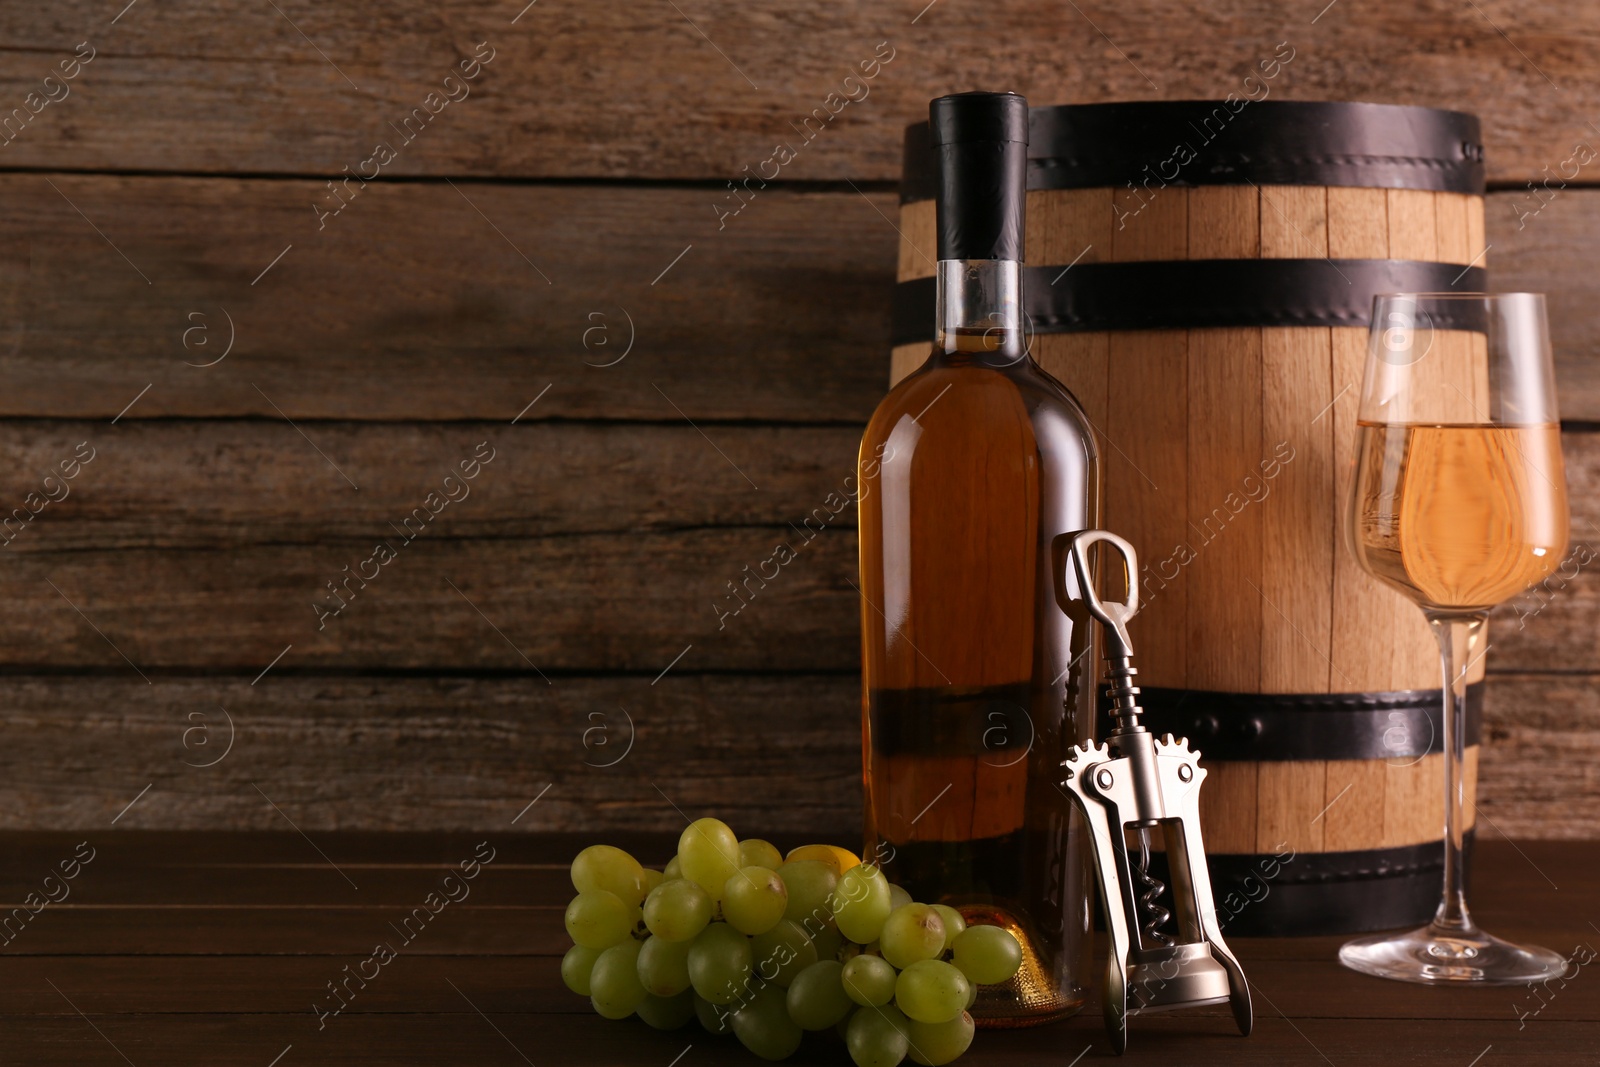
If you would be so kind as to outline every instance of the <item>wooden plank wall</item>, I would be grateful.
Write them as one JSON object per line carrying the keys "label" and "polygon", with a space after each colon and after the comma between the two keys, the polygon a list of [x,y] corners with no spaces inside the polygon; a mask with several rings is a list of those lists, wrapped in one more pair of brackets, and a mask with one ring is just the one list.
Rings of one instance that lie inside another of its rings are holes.
{"label": "wooden plank wall", "polygon": [[[749,6],[732,0],[348,5],[69,1],[0,10],[0,516],[24,509],[0,545],[0,827],[286,828],[455,829],[521,816],[519,828],[676,827],[685,811],[778,831],[852,826],[859,812],[853,511],[840,500],[857,437],[886,383],[900,129],[942,91],[1011,86],[1039,103],[1256,94],[1462,106],[1484,116],[1492,183],[1487,242],[1496,284],[1551,292],[1577,538],[1600,543],[1600,314],[1590,262],[1600,231],[1594,119],[1600,10],[1572,5],[1306,4],[1152,1],[1047,11],[1024,1]],[[1481,804],[1496,827],[1517,836],[1585,836],[1600,813],[1600,586],[1591,565],[1496,621]],[[1273,78],[1245,83],[1262,59],[1293,53]]]}

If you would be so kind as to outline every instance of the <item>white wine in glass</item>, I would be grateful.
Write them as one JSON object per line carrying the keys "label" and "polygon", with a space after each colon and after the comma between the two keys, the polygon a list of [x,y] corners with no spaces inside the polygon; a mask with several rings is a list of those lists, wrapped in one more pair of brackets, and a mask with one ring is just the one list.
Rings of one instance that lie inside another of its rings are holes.
{"label": "white wine in glass", "polygon": [[1465,691],[1468,672],[1481,654],[1487,612],[1553,573],[1567,547],[1569,517],[1543,295],[1506,294],[1392,294],[1376,298],[1358,417],[1359,439],[1344,526],[1348,547],[1362,568],[1420,605],[1438,641],[1442,659],[1446,808],[1443,898],[1432,923],[1416,931],[1363,937],[1341,947],[1340,962],[1363,973],[1423,983],[1509,984],[1540,981],[1564,973],[1566,960],[1548,949],[1510,944],[1477,928],[1466,906],[1463,881]]}

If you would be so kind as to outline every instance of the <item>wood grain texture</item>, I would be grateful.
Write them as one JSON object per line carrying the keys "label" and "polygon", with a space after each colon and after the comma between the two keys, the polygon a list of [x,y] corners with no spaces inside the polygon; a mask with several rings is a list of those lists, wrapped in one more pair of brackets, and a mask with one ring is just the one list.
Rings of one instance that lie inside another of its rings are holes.
{"label": "wood grain texture", "polygon": [[1389,254],[1388,225],[1388,191],[1363,188],[1333,187],[1327,190],[1328,223],[1327,254],[1334,258],[1386,258]]}
{"label": "wood grain texture", "polygon": [[1078,402],[1092,429],[1103,470],[1112,451],[1105,438],[1109,409],[1110,335],[1102,333],[1036,335],[1032,341],[1031,353],[1043,369],[1063,384]]}
{"label": "wood grain texture", "polygon": [[[1357,761],[1209,762],[1215,781],[1208,780],[1201,807],[1208,850],[1268,854],[1288,846],[1305,853],[1399,847],[1441,840],[1444,817],[1443,756],[1436,754],[1422,757],[1369,761],[1370,767],[1356,768]],[[1478,746],[1469,746],[1467,761],[1470,774],[1479,764]],[[1465,826],[1474,826],[1477,813],[1469,807]]]}
{"label": "wood grain texture", "polygon": [[[820,508],[829,526],[854,526],[854,508],[830,514],[829,495],[849,492],[860,434],[855,427],[719,426],[700,431],[686,423],[455,423],[413,424],[321,423],[302,434],[284,420],[126,421],[114,427],[98,421],[0,420],[0,518],[3,553],[129,548],[220,548],[252,543],[307,544],[382,536],[452,478],[455,500],[440,514],[438,532],[452,538],[525,538],[588,533],[799,524]],[[487,440],[496,457],[469,481],[458,467]],[[94,456],[68,481],[56,467],[86,441]],[[12,514],[30,492],[56,495],[32,520]],[[356,490],[338,474],[342,470],[361,488]]]}
{"label": "wood grain texture", "polygon": [[1552,576],[1502,607],[1491,616],[1487,660],[1492,670],[1576,672],[1600,670],[1600,464],[1590,456],[1590,435],[1566,433],[1561,436],[1571,514],[1570,548]]}
{"label": "wood grain texture", "polygon": [[1347,851],[1360,848],[1371,840],[1374,827],[1382,827],[1386,768],[1381,762],[1362,760],[1325,761],[1325,788],[1321,816],[1324,848],[1328,851]]}
{"label": "wood grain texture", "polygon": [[1177,193],[1187,192],[1188,259],[1223,259],[1258,258],[1261,254],[1261,216],[1260,191],[1257,186],[1198,186]]}
{"label": "wood grain texture", "polygon": [[[374,932],[389,929],[403,903],[413,904],[468,856],[488,856],[464,897],[404,953],[439,962],[450,954],[551,964],[570,945],[562,928],[561,907],[572,892],[567,864],[596,834],[504,832],[481,828],[473,834],[316,832],[315,840],[290,832],[88,832],[96,838],[94,864],[83,867],[68,899],[32,918],[19,935],[15,918],[0,963],[0,974],[16,978],[52,966],[88,966],[97,957],[106,960],[107,990],[128,997],[118,1006],[168,1002],[176,989],[132,991],[121,986],[139,957],[187,960],[201,973],[219,976],[242,955],[281,975],[299,961],[366,955]],[[1563,842],[1509,842],[1493,836],[1479,843],[1482,874],[1473,890],[1484,920],[1547,943],[1578,916],[1560,902],[1533,915],[1527,901],[1542,898],[1554,881],[1574,895],[1600,889],[1600,876],[1582,850]],[[1339,938],[1241,939],[1237,950],[1248,965],[1292,974],[1312,964],[1332,968]],[[4,843],[22,881],[77,849],[85,834],[8,833]],[[658,869],[670,855],[676,834],[617,831],[602,836]],[[49,991],[17,982],[4,989],[5,1005],[27,1012]],[[1299,1013],[1335,1017],[1351,1008],[1342,991]],[[523,1010],[561,1013],[584,1002],[539,997]],[[186,989],[198,1001],[214,1004],[244,992],[224,981],[212,994]],[[741,824],[745,833],[767,833],[781,849],[827,834],[796,837]],[[1540,1018],[1585,1019],[1582,1007],[1570,1003]],[[1399,990],[1377,1017],[1392,1017],[1407,1001]],[[554,988],[559,979],[528,974],[532,991]],[[479,903],[482,898],[521,895],[516,903]],[[169,905],[153,902],[164,875]],[[341,870],[365,880],[352,890]],[[92,892],[98,902],[77,904],[75,896]],[[1452,999],[1460,1011],[1472,1011],[1471,1002]]]}
{"label": "wood grain texture", "polygon": [[1398,847],[1442,838],[1444,819],[1443,756],[1436,754],[1417,760],[1391,760],[1384,763],[1384,803],[1380,847]]}
{"label": "wood grain texture", "polygon": [[[935,275],[937,266],[936,202],[931,200],[902,203],[899,209],[899,233],[896,281],[908,281]],[[1030,228],[1035,224],[1031,212],[1027,217]]]}
{"label": "wood grain texture", "polygon": [[[1331,644],[1334,556],[1340,549],[1333,524],[1326,521],[1327,502],[1335,498],[1334,468],[1339,461],[1334,445],[1331,330],[1263,329],[1262,334],[1262,460],[1276,463],[1244,483],[1249,500],[1260,492],[1261,545],[1275,563],[1260,570],[1260,595],[1269,607],[1261,633],[1261,687],[1264,692],[1337,692],[1332,675]],[[1261,475],[1276,469],[1278,478],[1267,480]]]}
{"label": "wood grain texture", "polygon": [[[1265,456],[1262,330],[1246,328],[1189,331],[1189,364],[1185,393],[1190,409],[1188,428],[1187,514],[1189,541],[1198,557],[1188,567],[1187,674],[1190,686],[1207,690],[1260,692],[1262,677],[1261,651],[1267,613],[1282,610],[1267,602],[1261,587],[1265,566],[1262,514],[1241,491],[1244,479],[1255,474]],[[1254,187],[1219,186],[1189,189],[1187,259],[1254,258],[1260,255],[1260,192]],[[1150,422],[1145,432],[1158,438],[1170,433],[1160,422]]]}
{"label": "wood grain texture", "polygon": [[1517,673],[1491,676],[1484,712],[1484,743],[1481,755],[1478,806],[1498,834],[1517,833],[1509,821],[1541,826],[1540,835],[1569,838],[1590,837],[1600,815],[1600,678],[1593,674],[1543,675]]}
{"label": "wood grain texture", "polygon": [[[1101,263],[1111,258],[1113,237],[1110,189],[1084,189],[1028,193],[1026,206],[1027,252],[1031,262],[1039,264]],[[1108,414],[1110,337],[1103,333],[1035,334],[1031,340],[1031,353],[1044,370],[1062,382],[1078,401],[1093,429],[1103,470],[1109,449],[1104,437]],[[1056,278],[1068,276],[1070,267]]]}
{"label": "wood grain texture", "polygon": [[[732,0],[703,0],[682,10],[633,0],[603,8],[557,1],[525,13],[456,1],[401,4],[379,16],[315,6],[306,0],[237,12],[221,33],[210,4],[189,0],[154,14],[136,9],[116,21],[84,0],[43,9],[17,8],[0,25],[10,57],[0,87],[14,107],[86,37],[100,52],[73,84],[72,96],[43,110],[5,150],[7,166],[337,175],[368,157],[447,75],[483,41],[495,52],[465,100],[447,105],[385,170],[389,174],[708,179],[721,183],[769,160],[780,141],[796,148],[783,179],[897,179],[903,125],[926,117],[929,98],[962,87],[1003,81],[1036,102],[1218,98],[1234,93],[1274,99],[1365,100],[1460,108],[1483,115],[1491,179],[1525,181],[1571,156],[1573,143],[1590,136],[1582,102],[1600,87],[1584,43],[1600,33],[1600,15],[1545,0],[1514,12],[1410,10],[1369,0],[1347,0],[1319,19],[1263,0],[1179,8],[1167,0],[1138,0],[1115,10],[1043,16],[1025,0],[888,13],[868,8],[753,10]],[[876,54],[892,58],[865,81],[858,66]],[[809,117],[814,132],[809,142],[796,129]],[[555,108],[550,95],[578,86]]]}
{"label": "wood grain texture", "polygon": [[1256,765],[1258,814],[1254,852],[1265,854],[1279,852],[1286,846],[1298,853],[1315,853],[1329,850],[1325,842],[1325,826],[1321,817],[1325,804],[1327,761],[1310,760],[1261,763]]}
{"label": "wood grain texture", "polygon": [[1257,852],[1262,809],[1259,804],[1259,778],[1257,764],[1242,762],[1205,762],[1208,773],[1200,794],[1200,810],[1206,850],[1213,853],[1250,854]]}
{"label": "wood grain texture", "polygon": [[1575,188],[1563,190],[1534,216],[1522,215],[1524,192],[1492,195],[1484,206],[1488,218],[1476,222],[1480,233],[1487,222],[1487,242],[1493,246],[1492,285],[1499,291],[1545,292],[1557,377],[1559,410],[1564,419],[1600,420],[1600,375],[1594,371],[1600,364],[1600,309],[1595,302],[1591,271],[1593,247],[1600,233],[1600,191]]}
{"label": "wood grain texture", "polygon": [[716,197],[705,189],[389,182],[361,194],[321,229],[311,207],[324,190],[320,182],[0,174],[0,244],[23,248],[28,271],[12,292],[0,354],[0,417],[70,416],[112,419],[150,385],[126,416],[253,416],[296,419],[511,419],[549,388],[525,418],[595,417],[658,420],[865,421],[880,395],[894,257],[893,198],[768,190],[723,232],[700,223]]}
{"label": "wood grain texture", "polygon": [[0,783],[4,828],[74,827],[106,837],[114,817],[150,787],[116,823],[117,830],[232,827],[290,831],[289,820],[311,834],[337,829],[526,831],[582,828],[590,834],[625,829],[680,830],[686,813],[719,814],[736,825],[807,834],[860,825],[859,681],[849,675],[733,676],[687,674],[681,665],[664,677],[558,677],[548,686],[538,678],[269,676],[253,686],[251,675],[157,679],[152,686],[110,677],[15,676],[6,679],[2,720],[7,740]]}
{"label": "wood grain texture", "polygon": [[1190,190],[1182,187],[1168,187],[1150,191],[1129,188],[1113,190],[1113,213],[1115,218],[1110,259],[1114,262],[1186,259],[1189,232],[1188,211]]}
{"label": "wood grain texture", "polygon": [[[713,427],[713,441],[770,489],[753,492],[697,432],[674,427],[498,426],[491,433],[501,453],[473,483],[473,495],[449,507],[329,629],[333,643],[319,654],[311,598],[359,561],[425,498],[435,477],[482,439],[479,427],[329,425],[310,428],[321,448],[361,478],[362,491],[352,491],[290,427],[257,422],[206,424],[129,421],[115,426],[0,424],[0,454],[7,458],[7,516],[84,434],[101,444],[94,460],[3,551],[15,556],[0,585],[12,606],[0,624],[5,662],[126,666],[43,580],[49,578],[142,667],[207,665],[259,670],[291,640],[298,644],[285,665],[424,664],[527,670],[527,665],[446,583],[448,576],[539,665],[552,647],[559,661],[657,671],[700,633],[717,633],[719,613],[746,604],[714,641],[695,650],[729,666],[804,655],[824,670],[856,668],[853,508],[833,514],[853,449],[853,430]],[[1563,438],[1574,516],[1574,551],[1547,583],[1498,613],[1488,660],[1499,670],[1600,670],[1600,587],[1582,549],[1600,550],[1600,435],[1570,431]],[[1154,384],[1182,371],[1182,349],[1152,354],[1149,370],[1115,347],[1105,463],[1108,478],[1155,480],[1151,520],[1172,512],[1160,502],[1184,483],[1184,471],[1131,449],[1136,438],[1127,433],[1168,390]],[[778,541],[825,522],[825,530],[763,589],[755,574]],[[592,639],[581,632],[603,618],[647,643],[611,662],[605,659],[624,639]],[[1392,596],[1351,567],[1341,547],[1332,560],[1350,595]],[[1334,641],[1334,686],[1354,689],[1385,684],[1359,681]],[[1417,621],[1423,684],[1434,685],[1431,638]],[[1171,669],[1171,653],[1141,646],[1143,660],[1155,674]],[[783,640],[764,653],[756,645],[798,632],[829,636],[798,648]],[[1153,614],[1183,595],[1175,581],[1149,600]],[[448,657],[427,650],[428,635],[448,636]],[[1299,458],[1281,476],[1275,495],[1291,489]],[[1127,528],[1136,516],[1106,515],[1111,528]],[[579,631],[563,645],[554,632],[568,624]],[[681,560],[682,570],[661,571],[663,560]],[[1348,394],[1328,417],[1343,419]],[[507,575],[538,575],[537,580],[500,581]],[[1416,609],[1393,596],[1410,621]]]}
{"label": "wood grain texture", "polygon": [[[1185,633],[1189,582],[1187,546],[1192,536],[1188,526],[1188,407],[1184,394],[1169,383],[1189,379],[1189,337],[1186,331],[1140,331],[1110,334],[1108,402],[1102,469],[1106,485],[1138,486],[1138,492],[1105,494],[1104,521],[1111,531],[1145,530],[1141,564],[1141,617],[1138,640],[1142,684],[1180,688],[1187,684],[1189,666]],[[1146,431],[1151,424],[1162,426],[1183,448],[1167,447]]]}
{"label": "wood grain texture", "polygon": [[[115,1056],[107,1042],[126,1051],[132,1062],[157,1059],[174,1067],[256,1067],[291,1044],[296,1053],[328,1062],[373,1060],[410,1067],[439,1067],[463,1063],[514,1064],[531,1055],[575,1067],[620,1067],[672,1057],[689,1046],[707,1067],[732,1067],[750,1062],[750,1055],[734,1041],[717,1041],[695,1026],[665,1035],[635,1021],[612,1022],[581,1008],[571,1014],[503,1008],[500,996],[488,1000],[486,1015],[472,1009],[492,978],[474,982],[452,967],[407,1012],[345,1012],[320,1031],[308,1006],[286,1013],[244,1011],[174,1015],[114,1011],[90,1000],[99,1034],[70,1012],[3,1017],[17,1056],[41,1067],[84,1064],[89,1056]],[[1285,1017],[1269,1007],[1258,1009],[1252,1039],[1240,1040],[1231,1019],[1212,1010],[1145,1019],[1124,1062],[1142,1067],[1184,1056],[1186,1064],[1273,1067],[1301,1056],[1309,1044],[1339,1063],[1360,1063],[1400,1054],[1417,1067],[1453,1067],[1462,1048],[1509,1047],[1532,1062],[1578,1065],[1570,1050],[1589,1047],[1600,1025],[1539,1016],[1519,1033],[1515,1014],[1463,1017],[1443,1009],[1423,1009],[1420,1017],[1395,1018],[1380,1009],[1358,1006],[1382,998],[1340,981],[1353,1003],[1340,1017]],[[974,1043],[983,1059],[1034,1066],[1059,1058],[1061,1043],[1110,1055],[1099,1011],[1092,1005],[1059,1026],[980,1033]],[[808,1038],[789,1062],[801,1067],[836,1065],[843,1048],[824,1034]],[[1306,998],[1333,978],[1335,963],[1327,962],[1295,985]],[[1554,927],[1519,926],[1516,937],[1544,928],[1571,941],[1576,926],[1569,921]],[[1443,1026],[1455,1041],[1446,1048],[1426,1034]],[[554,964],[528,960],[529,968]],[[1248,973],[1252,958],[1240,953]]]}
{"label": "wood grain texture", "polygon": [[1029,262],[1040,265],[1105,262],[1111,260],[1114,236],[1113,190],[1106,188],[1036,190],[1028,192],[1026,202],[1026,248]]}
{"label": "wood grain texture", "polygon": [[[1262,629],[1262,690],[1268,692],[1334,692],[1331,667],[1332,581],[1335,530],[1321,518],[1329,500],[1336,500],[1333,469],[1338,460],[1334,448],[1332,335],[1329,329],[1262,329],[1262,458],[1292,456],[1274,485],[1264,481],[1276,499],[1261,500],[1262,542],[1282,564],[1261,569],[1261,596],[1272,608]],[[1268,186],[1260,189],[1260,256],[1328,257],[1329,253],[1328,188]],[[1304,787],[1320,793],[1324,775],[1313,771]]]}
{"label": "wood grain texture", "polygon": [[[457,858],[436,862],[398,860],[384,870],[372,862],[319,862],[305,839],[291,833],[299,847],[294,857],[277,864],[266,864],[261,856],[240,859],[196,858],[196,878],[174,879],[172,863],[152,863],[149,836],[141,846],[106,852],[106,835],[88,830],[53,857],[20,856],[0,876],[0,897],[13,924],[3,932],[16,936],[19,925],[9,911],[38,889],[44,873],[85,845],[80,854],[94,857],[90,864],[79,864],[86,876],[72,879],[60,903],[80,907],[152,907],[173,905],[259,908],[361,903],[398,909],[403,914],[438,887],[444,875],[465,873],[456,864],[472,858],[475,844],[504,836],[484,828],[476,843],[459,845]],[[537,864],[507,862],[507,855],[494,847],[493,878],[474,881],[462,903],[494,908],[523,906],[538,896],[561,899],[573,893],[568,862]],[[341,869],[358,884],[355,890],[338,875]],[[91,877],[98,872],[115,870],[113,877]],[[100,862],[114,854],[114,863]]]}
{"label": "wood grain texture", "polygon": [[1328,189],[1314,186],[1268,186],[1260,188],[1260,254],[1262,258],[1319,258],[1329,256]]}
{"label": "wood grain texture", "polygon": [[[393,180],[365,192],[321,232],[309,207],[321,182],[53,175],[0,174],[0,197],[16,208],[0,218],[1,417],[113,418],[146,388],[122,421],[158,416],[374,420],[510,419],[550,385],[523,421],[555,418],[756,419],[790,422],[864,422],[882,395],[896,248],[895,197],[884,193],[763,191],[723,232],[695,228],[710,194],[690,187],[461,185],[471,204],[446,185]],[[1506,193],[1489,198],[1495,286],[1549,292],[1564,416],[1600,419],[1600,307],[1587,296],[1587,251],[1600,236],[1600,191],[1566,190],[1519,231]],[[1387,235],[1386,208],[1357,207],[1372,190],[1332,190],[1329,221],[1336,238],[1364,219]],[[1116,234],[1118,259],[1151,258],[1138,245],[1139,221],[1187,202],[1170,189]],[[227,358],[210,369],[184,365],[215,360],[226,346],[231,316],[236,344]],[[1330,256],[1355,256],[1357,245],[1335,241]],[[553,279],[546,286],[518,249]],[[148,286],[117,248],[151,279]],[[903,357],[920,363],[922,345]],[[283,259],[250,285],[292,243]]]}
{"label": "wood grain texture", "polygon": [[[1104,520],[1108,529],[1147,531],[1141,580],[1145,623],[1141,628],[1141,680],[1148,685],[1181,687],[1187,683],[1189,666],[1184,635],[1189,579],[1179,549],[1188,542],[1188,407],[1183,392],[1171,384],[1190,380],[1189,334],[1185,331],[1134,331],[1109,334],[1108,381],[1103,478],[1106,485],[1138,486],[1138,492],[1105,495]],[[1187,191],[1173,188],[1146,201],[1126,191],[1115,193],[1120,221],[1112,233],[1111,261],[1120,262],[1187,257]],[[1181,451],[1151,439],[1150,425],[1161,425],[1172,440],[1185,442]]]}
{"label": "wood grain texture", "polygon": [[1388,252],[1389,258],[1434,261],[1439,260],[1439,246],[1435,205],[1436,194],[1428,191],[1408,189],[1389,189],[1384,191],[1387,204]]}
{"label": "wood grain texture", "polygon": [[[735,824],[814,837],[820,828],[848,833],[860,820],[859,681],[851,674],[776,676],[679,674],[682,663],[664,678],[558,676],[548,688],[536,678],[323,677],[286,673],[251,686],[252,675],[156,678],[152,688],[120,677],[27,675],[7,677],[0,726],[8,742],[0,762],[0,807],[6,828],[103,828],[149,784],[152,788],[116,823],[116,830],[232,826],[291,833],[272,856],[291,860],[304,845],[271,804],[312,835],[335,830],[488,830],[506,826],[549,784],[514,829],[581,829],[589,835],[643,828],[676,829],[683,824],[672,804],[693,815],[720,813]],[[1592,836],[1600,805],[1600,675],[1491,674],[1486,710],[1478,803],[1482,835],[1574,839]],[[1323,830],[1326,849],[1356,848],[1382,813],[1381,764],[1328,763]],[[1211,851],[1256,851],[1255,801],[1224,819],[1213,808],[1235,804],[1241,791],[1219,786],[1235,770],[1256,781],[1256,766],[1212,766],[1201,795],[1208,825],[1230,828],[1208,834]],[[19,871],[55,861],[43,851],[10,853]],[[236,745],[212,768],[228,736],[224,706],[235,723]],[[443,846],[422,852],[418,858],[445,863],[451,855]],[[636,742],[613,768],[628,739],[630,715]],[[350,851],[350,862],[372,862],[368,852]]]}
{"label": "wood grain texture", "polygon": [[[448,536],[448,512],[408,546],[391,528],[376,528],[369,539],[302,545],[241,545],[228,548],[48,551],[19,555],[7,570],[8,609],[0,622],[0,664],[108,667],[138,681],[124,655],[143,672],[177,668],[260,671],[291,643],[282,667],[351,670],[662,670],[690,645],[689,669],[795,670],[832,669],[856,662],[854,531],[826,529],[809,540],[794,528],[718,528],[667,533],[574,535],[526,540],[454,540]],[[380,542],[397,554],[388,563],[374,562]],[[781,566],[779,546],[788,546],[794,557]]]}
{"label": "wood grain texture", "polygon": [[1243,479],[1255,473],[1268,453],[1262,438],[1262,400],[1261,331],[1257,329],[1191,331],[1187,399],[1191,409],[1188,438],[1188,533],[1196,557],[1187,567],[1188,627],[1187,681],[1195,688],[1239,692],[1260,692],[1262,634],[1268,615],[1276,616],[1281,610],[1266,602],[1260,589],[1265,562],[1261,512],[1242,493]]}
{"label": "wood grain texture", "polygon": [[[1277,565],[1260,567],[1260,599],[1270,608],[1261,627],[1261,690],[1267,692],[1333,692],[1331,645],[1334,532],[1322,518],[1329,500],[1335,500],[1332,331],[1327,329],[1261,329],[1260,338],[1262,365],[1261,445],[1277,459],[1287,444],[1292,461],[1281,467],[1275,498],[1260,501],[1261,547]],[[1326,760],[1258,764],[1257,851],[1277,851],[1281,842],[1310,853],[1340,849],[1337,833],[1329,834],[1327,793],[1332,769]],[[1328,256],[1328,189],[1303,187],[1269,187],[1260,189],[1260,255]]]}
{"label": "wood grain texture", "polygon": [[[329,956],[182,956],[99,955],[94,957],[36,956],[0,961],[4,1016],[52,1013],[60,999],[43,979],[47,974],[66,988],[92,986],[116,1005],[116,1013],[304,1012],[304,992],[326,982]],[[1237,950],[1252,980],[1270,988],[1274,1003],[1292,1018],[1346,1018],[1355,1011],[1373,1018],[1467,1020],[1482,1016],[1481,998],[1442,998],[1411,986],[1397,987],[1389,996],[1375,997],[1354,973],[1336,971],[1337,940],[1330,938],[1241,939]],[[591,1012],[586,1002],[563,986],[553,956],[474,956],[460,958],[430,957],[426,966],[385,968],[385,981],[372,983],[346,1010],[348,1015],[378,1012],[402,1013],[434,1000],[443,977],[480,992],[472,999],[486,1011],[514,1015],[572,1016],[572,1023]],[[1573,996],[1549,998],[1538,1019],[1544,1022],[1600,1021],[1600,997],[1575,995],[1580,987],[1573,983]],[[1294,944],[1315,946],[1321,958],[1278,959],[1275,953]],[[979,1036],[970,1055],[982,1055],[1002,1034]],[[614,1024],[612,1034],[643,1028]],[[1195,1021],[1209,1014],[1203,1009],[1185,1017]],[[724,1044],[705,1041],[701,1047],[716,1050]],[[1515,861],[1509,845],[1498,850]],[[700,1035],[691,1027],[684,1041]]]}
{"label": "wood grain texture", "polygon": [[1469,219],[1469,214],[1475,206],[1481,211],[1481,199],[1462,194],[1438,192],[1433,196],[1435,217],[1436,245],[1435,252],[1441,261],[1482,264],[1483,244],[1473,245],[1472,241],[1475,236],[1481,239],[1482,231],[1481,223],[1474,229]]}

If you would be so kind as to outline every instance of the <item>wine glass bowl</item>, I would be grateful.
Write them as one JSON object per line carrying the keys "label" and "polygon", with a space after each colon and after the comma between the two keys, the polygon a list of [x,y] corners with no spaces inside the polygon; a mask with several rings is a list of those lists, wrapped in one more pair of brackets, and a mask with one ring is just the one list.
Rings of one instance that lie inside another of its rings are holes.
{"label": "wine glass bowl", "polygon": [[1485,612],[1552,574],[1567,546],[1567,506],[1558,425],[1511,426],[1474,424],[1421,425],[1360,423],[1355,483],[1364,494],[1353,506],[1353,549],[1362,568],[1432,613]]}
{"label": "wine glass bowl", "polygon": [[1542,294],[1385,294],[1376,298],[1358,412],[1358,440],[1343,527],[1347,547],[1361,568],[1419,605],[1439,642],[1442,662],[1446,808],[1443,899],[1432,923],[1416,931],[1363,937],[1341,947],[1340,962],[1363,973],[1422,983],[1509,984],[1544,980],[1564,973],[1565,959],[1546,949],[1513,945],[1479,930],[1466,907],[1463,882],[1465,689],[1468,672],[1481,656],[1487,612],[1553,573],[1567,548],[1569,516],[1548,334]]}

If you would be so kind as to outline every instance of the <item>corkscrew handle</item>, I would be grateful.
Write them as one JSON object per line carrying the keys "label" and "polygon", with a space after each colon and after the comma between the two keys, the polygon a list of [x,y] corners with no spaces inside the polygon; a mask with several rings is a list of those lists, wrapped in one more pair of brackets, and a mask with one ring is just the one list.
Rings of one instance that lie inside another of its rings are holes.
{"label": "corkscrew handle", "polygon": [[[1090,614],[1106,627],[1109,647],[1104,651],[1109,660],[1127,659],[1132,657],[1132,646],[1126,625],[1139,611],[1137,555],[1132,545],[1120,536],[1104,530],[1086,530],[1071,534],[1068,552],[1081,596]],[[1101,542],[1111,545],[1121,555],[1126,577],[1126,593],[1123,602],[1104,602],[1099,598],[1090,568],[1089,548]]]}

